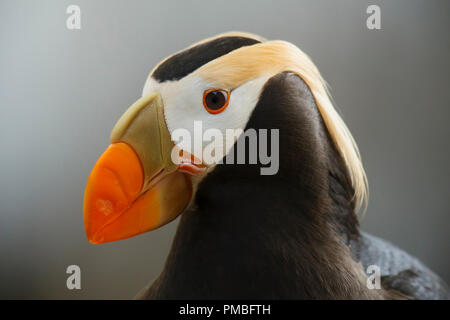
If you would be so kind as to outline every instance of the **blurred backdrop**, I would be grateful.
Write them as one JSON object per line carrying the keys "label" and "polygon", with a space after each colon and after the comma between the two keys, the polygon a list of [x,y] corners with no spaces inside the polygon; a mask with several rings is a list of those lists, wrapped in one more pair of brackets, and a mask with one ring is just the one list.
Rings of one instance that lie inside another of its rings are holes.
{"label": "blurred backdrop", "polygon": [[[155,64],[168,55],[206,37],[232,30],[253,32],[267,38],[289,40],[310,55],[331,87],[334,100],[359,145],[369,180],[371,192],[368,212],[362,220],[363,229],[391,241],[423,261],[450,283],[450,196],[449,99],[450,1],[316,1],[167,1],[25,1],[1,0],[0,8],[0,298],[131,298],[161,271],[178,222],[174,222],[156,231],[123,241],[94,246],[85,237],[82,215],[82,200],[86,180],[96,160],[109,143],[109,133],[118,118],[140,95],[146,77]],[[81,266],[82,289],[69,291],[66,287],[66,267],[72,264]],[[71,3],[81,7],[81,30],[68,30],[66,9]],[[372,3],[381,7],[381,30],[368,30],[366,9]]]}

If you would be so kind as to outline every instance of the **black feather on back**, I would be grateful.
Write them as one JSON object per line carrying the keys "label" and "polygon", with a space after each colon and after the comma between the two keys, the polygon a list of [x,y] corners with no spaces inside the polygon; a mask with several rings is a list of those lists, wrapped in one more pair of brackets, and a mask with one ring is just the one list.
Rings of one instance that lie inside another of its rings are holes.
{"label": "black feather on back", "polygon": [[450,299],[450,291],[448,286],[443,280],[416,258],[386,241],[363,232],[359,240],[350,242],[351,248],[354,256],[357,261],[361,261],[365,269],[371,265],[377,265],[380,269],[383,287],[399,291],[411,298],[424,300],[435,299]]}

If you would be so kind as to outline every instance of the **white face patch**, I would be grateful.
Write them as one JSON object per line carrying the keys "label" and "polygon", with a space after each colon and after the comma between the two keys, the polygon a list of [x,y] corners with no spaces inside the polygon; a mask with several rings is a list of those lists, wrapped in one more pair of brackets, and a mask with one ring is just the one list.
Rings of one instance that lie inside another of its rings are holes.
{"label": "white face patch", "polygon": [[[235,135],[237,128],[241,133],[245,128],[252,112],[257,104],[261,91],[269,76],[260,77],[249,81],[237,88],[219,88],[212,83],[208,83],[197,75],[191,74],[178,81],[168,81],[160,83],[152,78],[148,79],[143,90],[143,96],[155,92],[159,93],[163,101],[165,118],[170,134],[174,137],[181,129],[190,133],[191,141],[180,139],[174,141],[179,148],[189,152],[199,159],[203,159],[204,151],[208,154],[226,155],[239,137]],[[231,90],[228,106],[220,114],[210,114],[203,105],[203,97],[204,91],[213,88]],[[208,165],[213,165],[207,162]]]}

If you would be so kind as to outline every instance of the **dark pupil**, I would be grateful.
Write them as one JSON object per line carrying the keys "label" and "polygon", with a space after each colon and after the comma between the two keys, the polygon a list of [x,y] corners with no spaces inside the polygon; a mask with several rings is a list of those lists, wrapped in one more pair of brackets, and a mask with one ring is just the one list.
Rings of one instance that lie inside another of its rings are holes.
{"label": "dark pupil", "polygon": [[226,99],[224,93],[220,91],[213,91],[208,93],[205,100],[208,107],[209,108],[213,110],[215,110],[219,109],[226,103]]}

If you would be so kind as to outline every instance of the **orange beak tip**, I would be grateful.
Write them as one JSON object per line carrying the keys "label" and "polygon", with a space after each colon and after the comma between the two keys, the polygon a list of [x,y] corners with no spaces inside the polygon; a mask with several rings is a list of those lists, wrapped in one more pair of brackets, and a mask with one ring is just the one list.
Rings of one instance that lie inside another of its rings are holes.
{"label": "orange beak tip", "polygon": [[125,143],[120,142],[110,145],[96,163],[88,179],[84,196],[84,220],[86,233],[89,243],[98,244],[125,239],[157,228],[175,219],[187,206],[192,196],[192,186],[186,174],[176,171],[167,175],[159,181],[150,189],[143,192],[144,172],[140,159],[132,147]]}
{"label": "orange beak tip", "polygon": [[139,159],[134,150],[128,145],[124,143],[115,143],[110,145],[96,163],[88,179],[84,196],[84,219],[86,232],[88,239],[91,243],[97,244],[120,239],[109,239],[103,234],[103,230],[109,225],[121,217],[126,210],[138,196],[142,188],[144,176],[142,167]]}

